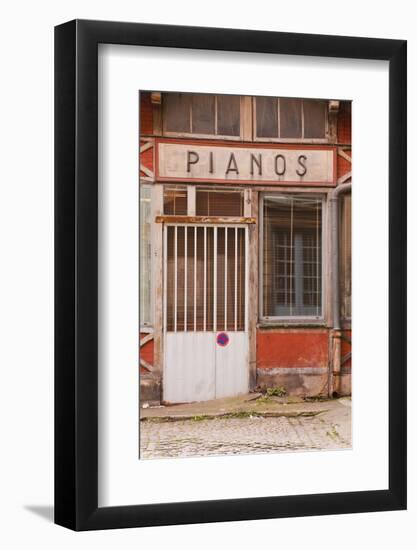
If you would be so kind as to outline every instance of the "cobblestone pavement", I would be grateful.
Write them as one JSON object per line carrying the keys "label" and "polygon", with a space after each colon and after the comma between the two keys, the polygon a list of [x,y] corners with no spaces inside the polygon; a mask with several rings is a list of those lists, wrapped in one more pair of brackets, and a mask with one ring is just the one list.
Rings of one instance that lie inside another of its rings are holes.
{"label": "cobblestone pavement", "polygon": [[192,420],[164,422],[141,422],[140,430],[141,450],[141,459],[158,458],[222,455],[249,454],[275,452],[303,451],[347,448],[351,447],[351,407],[339,402],[336,407],[329,411],[313,417],[287,417],[265,418],[261,417],[200,419]]}

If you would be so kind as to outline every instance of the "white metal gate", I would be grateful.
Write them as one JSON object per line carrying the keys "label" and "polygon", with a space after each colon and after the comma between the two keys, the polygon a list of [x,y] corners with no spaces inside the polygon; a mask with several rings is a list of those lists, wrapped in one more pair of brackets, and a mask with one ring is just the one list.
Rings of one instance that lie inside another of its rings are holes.
{"label": "white metal gate", "polygon": [[240,225],[188,225],[166,224],[164,230],[164,362],[163,397],[166,402],[181,402],[200,401],[247,393],[249,381],[247,317],[248,275],[247,256],[248,242],[247,227]]}

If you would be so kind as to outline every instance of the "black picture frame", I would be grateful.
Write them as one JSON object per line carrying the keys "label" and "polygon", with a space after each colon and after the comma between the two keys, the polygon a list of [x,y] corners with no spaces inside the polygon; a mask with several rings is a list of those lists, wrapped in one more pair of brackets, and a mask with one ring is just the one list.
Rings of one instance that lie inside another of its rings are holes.
{"label": "black picture frame", "polygon": [[[55,27],[55,510],[55,523],[76,530],[86,530],[334,514],[378,511],[406,509],[406,98],[406,40],[396,40],[241,30],[79,20],[74,20]],[[98,352],[97,347],[98,325],[98,131],[98,43],[216,50],[377,60],[388,60],[389,67],[389,403],[389,489],[328,494],[316,494],[110,507],[98,507]]]}

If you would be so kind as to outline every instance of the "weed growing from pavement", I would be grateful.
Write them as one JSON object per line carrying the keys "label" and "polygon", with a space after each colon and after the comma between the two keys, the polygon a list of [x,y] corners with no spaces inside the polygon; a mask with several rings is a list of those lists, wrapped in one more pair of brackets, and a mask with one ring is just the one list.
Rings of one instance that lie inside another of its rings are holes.
{"label": "weed growing from pavement", "polygon": [[282,397],[286,395],[287,391],[285,387],[283,386],[274,386],[276,387],[271,387],[267,388],[266,392],[267,396],[271,397],[272,396],[278,397]]}
{"label": "weed growing from pavement", "polygon": [[326,434],[328,436],[332,438],[332,439],[336,439],[340,437],[340,435],[336,428],[336,425],[332,424],[330,431],[327,431]]}

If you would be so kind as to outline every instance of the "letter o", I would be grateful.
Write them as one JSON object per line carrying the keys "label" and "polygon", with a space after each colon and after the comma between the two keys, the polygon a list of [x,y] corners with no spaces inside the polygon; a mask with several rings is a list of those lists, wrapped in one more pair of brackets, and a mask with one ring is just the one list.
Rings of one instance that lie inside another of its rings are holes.
{"label": "letter o", "polygon": [[[286,170],[286,161],[285,157],[281,154],[277,154],[275,157],[274,161],[275,169],[275,173],[279,176],[281,176],[285,174]],[[279,160],[281,160],[282,164],[282,168],[283,169],[279,170]]]}

